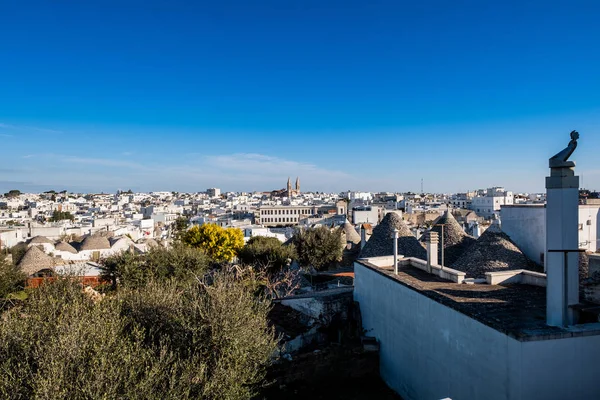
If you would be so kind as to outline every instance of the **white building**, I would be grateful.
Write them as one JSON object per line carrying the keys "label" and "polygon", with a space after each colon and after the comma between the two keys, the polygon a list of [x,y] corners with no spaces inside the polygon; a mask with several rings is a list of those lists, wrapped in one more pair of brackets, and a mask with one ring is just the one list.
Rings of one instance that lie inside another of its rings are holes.
{"label": "white building", "polygon": [[381,208],[377,206],[363,206],[361,207],[354,207],[352,211],[352,223],[355,225],[367,223],[373,225],[377,225],[382,212]]}
{"label": "white building", "polygon": [[368,192],[351,191],[347,191],[347,198],[351,201],[356,200],[369,201],[373,200],[373,196],[372,193]]}
{"label": "white building", "polygon": [[217,188],[210,188],[206,190],[208,196],[212,198],[217,197],[219,197],[221,194],[221,189]]}
{"label": "white building", "polygon": [[513,193],[509,191],[505,191],[503,187],[494,187],[486,190],[484,194],[480,194],[472,199],[471,210],[475,211],[480,216],[489,219],[495,215],[498,216],[502,205],[510,205],[514,204],[514,200]]}
{"label": "white building", "polygon": [[[545,263],[544,256],[546,249],[545,239],[546,235],[546,207],[542,204],[528,204],[526,205],[511,205],[502,207],[500,215],[502,223],[502,229],[530,259],[541,265]],[[598,220],[600,215],[600,204],[580,204],[578,208],[578,236],[579,248],[594,252],[598,250],[598,240],[600,236]]]}
{"label": "white building", "polygon": [[275,205],[273,206],[261,206],[258,212],[257,224],[258,223],[265,226],[283,226],[298,225],[298,223],[301,218],[317,214],[317,207],[304,205],[293,206]]}

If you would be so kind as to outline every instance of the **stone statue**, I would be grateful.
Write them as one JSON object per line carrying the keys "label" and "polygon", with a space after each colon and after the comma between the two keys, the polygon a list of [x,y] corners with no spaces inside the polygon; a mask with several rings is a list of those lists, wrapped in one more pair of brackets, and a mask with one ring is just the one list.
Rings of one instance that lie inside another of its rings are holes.
{"label": "stone statue", "polygon": [[561,151],[549,159],[549,168],[562,168],[564,167],[571,168],[575,166],[575,163],[572,161],[568,161],[568,159],[573,153],[577,146],[577,141],[579,138],[579,133],[574,130],[570,134],[571,140],[566,148]]}

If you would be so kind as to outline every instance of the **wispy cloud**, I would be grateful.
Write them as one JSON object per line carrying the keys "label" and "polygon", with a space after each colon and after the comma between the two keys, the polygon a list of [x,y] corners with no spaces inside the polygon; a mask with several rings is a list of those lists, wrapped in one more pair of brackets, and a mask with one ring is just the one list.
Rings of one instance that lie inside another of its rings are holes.
{"label": "wispy cloud", "polygon": [[32,159],[33,168],[38,171],[35,175],[23,177],[43,183],[50,181],[66,185],[75,185],[95,188],[95,190],[108,190],[133,186],[149,190],[185,190],[194,191],[203,190],[207,187],[219,186],[227,190],[269,190],[283,187],[289,176],[294,177],[299,176],[306,188],[314,190],[342,190],[338,186],[346,184],[351,177],[343,171],[326,169],[315,164],[254,153],[240,153],[236,154],[206,155],[182,159],[164,159],[159,163],[154,159],[145,158],[134,160],[122,156],[107,158],[54,154],[25,154],[23,158]]}
{"label": "wispy cloud", "polygon": [[323,169],[314,164],[284,159],[277,157],[254,153],[239,153],[235,154],[211,156],[205,156],[206,164],[223,170],[228,170],[248,172],[260,174],[272,174],[281,176],[286,175],[299,175],[308,173],[313,174],[322,174],[330,178],[333,177],[343,178],[349,176],[345,173],[340,171]]}
{"label": "wispy cloud", "polygon": [[14,130],[18,130],[33,131],[43,133],[51,133],[55,134],[59,133],[63,133],[62,131],[51,129],[40,127],[24,125],[17,125],[4,123],[0,123],[0,128]]}
{"label": "wispy cloud", "polygon": [[0,133],[0,137],[8,138],[15,137],[12,135],[8,134],[4,134]]}
{"label": "wispy cloud", "polygon": [[141,164],[133,162],[118,159],[96,158],[87,158],[72,156],[64,156],[62,161],[70,163],[86,164],[93,165],[108,167],[121,167],[135,169],[146,169],[147,167]]}

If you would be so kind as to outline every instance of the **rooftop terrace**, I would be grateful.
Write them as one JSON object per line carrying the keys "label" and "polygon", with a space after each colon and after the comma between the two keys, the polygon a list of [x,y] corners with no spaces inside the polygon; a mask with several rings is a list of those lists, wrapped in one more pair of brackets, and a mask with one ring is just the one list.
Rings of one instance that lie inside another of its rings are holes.
{"label": "rooftop terrace", "polygon": [[[591,323],[564,328],[546,326],[546,288],[527,284],[473,284],[457,283],[427,272],[422,269],[421,260],[407,259],[400,260],[398,274],[394,275],[393,263],[385,263],[385,257],[381,257],[384,264],[375,259],[358,259],[357,263],[405,286],[439,303],[451,308],[509,336],[521,341],[553,339],[577,336],[600,335],[600,323]],[[443,268],[450,273],[454,270]]]}

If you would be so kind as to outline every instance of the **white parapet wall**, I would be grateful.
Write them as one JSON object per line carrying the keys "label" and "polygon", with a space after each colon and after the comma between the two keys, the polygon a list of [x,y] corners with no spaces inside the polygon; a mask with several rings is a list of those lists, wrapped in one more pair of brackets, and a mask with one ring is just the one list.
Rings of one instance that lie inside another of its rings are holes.
{"label": "white parapet wall", "polygon": [[403,284],[384,272],[357,262],[355,266],[355,281],[354,300],[359,302],[365,334],[374,337],[380,342],[380,370],[383,380],[406,400],[451,398],[460,400],[559,399],[600,400],[597,366],[600,355],[600,335],[585,334],[559,339],[545,336],[545,340],[530,339],[520,341],[442,304]]}
{"label": "white parapet wall", "polygon": [[[453,269],[436,265],[432,265],[430,271],[426,261],[415,258],[404,258],[400,254],[398,263],[399,267],[404,267],[411,266],[430,273],[441,278],[457,283],[461,283],[465,280],[466,274],[463,272]],[[380,268],[387,269],[393,269],[393,256],[381,256],[379,257],[364,258],[359,260],[361,260]]]}
{"label": "white parapet wall", "polygon": [[524,284],[543,287],[546,287],[546,274],[525,270],[515,270],[495,272],[490,272],[486,273],[486,283],[491,285],[510,284]]}
{"label": "white parapet wall", "polygon": [[431,271],[429,271],[428,266],[426,261],[415,258],[408,258],[404,261],[410,264],[410,266],[417,268],[430,273],[439,277],[450,281],[456,283],[463,283],[466,277],[466,273],[453,269],[436,265],[431,265]]}

